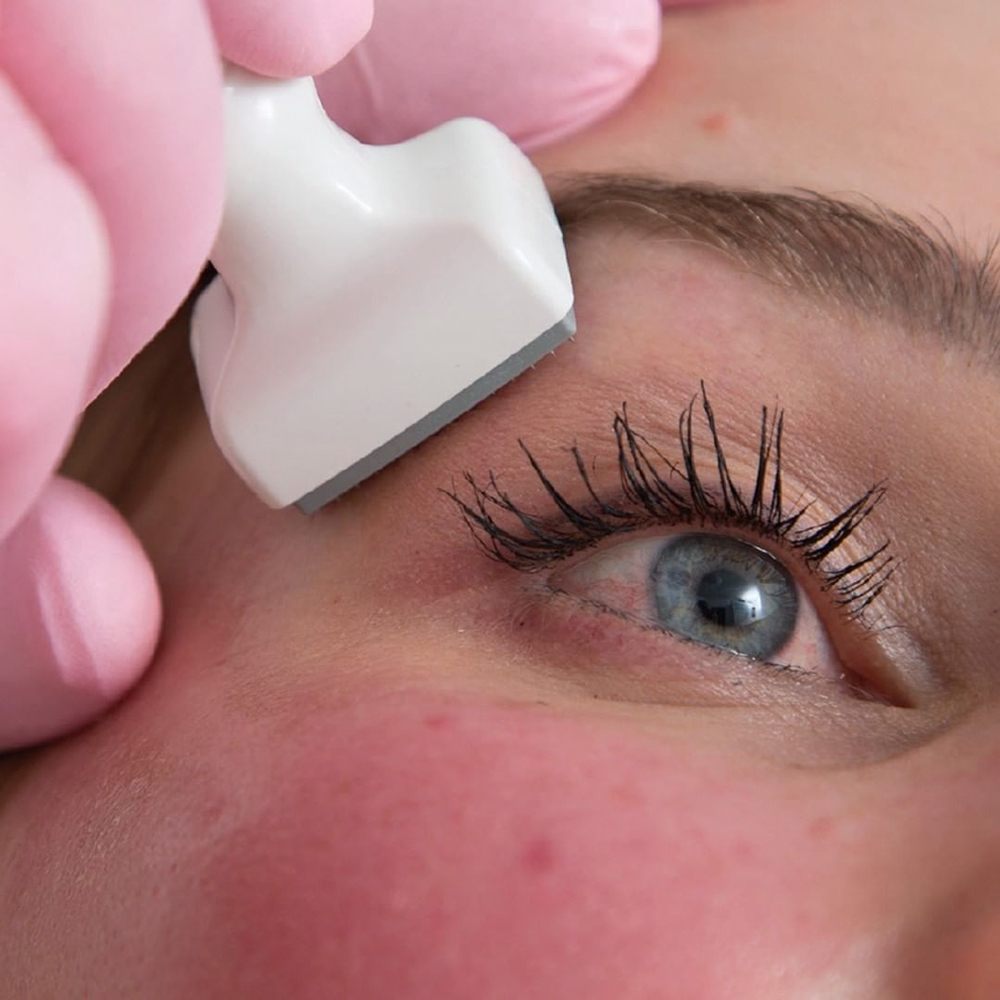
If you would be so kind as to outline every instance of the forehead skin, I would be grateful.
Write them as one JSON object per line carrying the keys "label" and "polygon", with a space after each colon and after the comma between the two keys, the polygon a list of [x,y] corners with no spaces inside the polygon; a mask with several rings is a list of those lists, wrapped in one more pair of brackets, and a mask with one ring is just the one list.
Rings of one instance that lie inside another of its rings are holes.
{"label": "forehead skin", "polygon": [[[133,697],[93,729],[22,759],[0,787],[0,963],[19,996],[461,998],[965,998],[993,996],[1000,984],[1000,707],[992,696],[959,723],[906,752],[851,764],[852,747],[830,742],[839,766],[822,769],[795,757],[796,739],[761,715],[723,707],[685,712],[570,696],[563,682],[539,676],[495,607],[504,576],[476,555],[436,491],[469,464],[509,462],[519,435],[554,421],[551,451],[608,423],[586,405],[601,372],[610,407],[647,366],[683,395],[702,373],[741,400],[762,403],[760,387],[739,388],[757,363],[764,394],[785,366],[789,411],[839,407],[810,351],[773,357],[752,336],[713,352],[727,329],[727,286],[706,261],[689,280],[717,291],[718,317],[700,320],[697,294],[675,306],[698,334],[666,354],[649,300],[616,342],[609,290],[579,282],[612,260],[611,244],[597,243],[576,265],[582,345],[555,358],[316,521],[262,510],[222,463],[203,424],[177,450],[133,518],[162,580],[169,622],[155,667]],[[633,102],[606,123],[537,157],[543,171],[628,168],[765,188],[861,192],[904,212],[938,211],[976,241],[1000,224],[1000,107],[981,96],[996,91],[1000,10],[988,5],[801,1],[671,14],[659,66]],[[914,400],[890,394],[845,419],[844,440],[865,441],[864,416],[884,415],[887,439],[905,441],[916,421],[935,462],[963,446],[986,459],[965,463],[963,493],[983,494],[998,472],[990,434],[998,409],[987,383],[915,356],[905,362]],[[976,545],[996,564],[999,529],[990,503],[973,499],[953,528],[958,563],[976,566]],[[944,432],[918,405],[935,387],[974,398],[983,416]],[[900,535],[921,539],[951,514],[941,504],[921,517],[899,506]],[[805,436],[830,453],[830,481],[849,461],[806,416]],[[872,341],[868,396],[896,352]],[[748,289],[737,308],[779,319],[766,294]],[[990,641],[976,666],[986,676]],[[624,270],[636,250],[613,257]]]}

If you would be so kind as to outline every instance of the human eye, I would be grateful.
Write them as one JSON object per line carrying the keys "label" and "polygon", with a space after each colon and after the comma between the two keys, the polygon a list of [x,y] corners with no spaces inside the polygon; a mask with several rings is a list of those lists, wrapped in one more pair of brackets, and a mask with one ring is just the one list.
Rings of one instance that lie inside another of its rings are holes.
{"label": "human eye", "polygon": [[816,645],[817,620],[792,573],[775,556],[751,542],[730,535],[691,530],[621,542],[551,574],[553,592],[578,597],[629,620],[701,644],[760,661],[773,662],[779,657],[792,658],[791,649],[806,617],[813,618],[810,640]]}
{"label": "human eye", "polygon": [[[754,466],[743,484],[731,471],[709,396],[702,384],[697,411],[694,400],[682,410],[678,423],[678,460],[671,461],[631,424],[626,404],[613,420],[618,475],[614,493],[598,487],[580,449],[570,448],[580,500],[570,500],[522,443],[522,449],[554,509],[548,513],[527,509],[506,493],[493,473],[482,483],[467,474],[465,494],[450,492],[481,548],[493,559],[542,579],[534,594],[554,611],[609,619],[608,628],[658,634],[663,642],[680,642],[724,673],[727,666],[827,681],[851,697],[899,704],[902,700],[900,685],[877,656],[866,653],[862,637],[882,626],[876,607],[897,565],[886,540],[863,546],[858,532],[885,495],[885,487],[877,483],[838,510],[824,514],[817,499],[786,504],[783,471],[784,414],[761,410]],[[711,457],[707,463],[695,445],[696,411],[703,418]]]}

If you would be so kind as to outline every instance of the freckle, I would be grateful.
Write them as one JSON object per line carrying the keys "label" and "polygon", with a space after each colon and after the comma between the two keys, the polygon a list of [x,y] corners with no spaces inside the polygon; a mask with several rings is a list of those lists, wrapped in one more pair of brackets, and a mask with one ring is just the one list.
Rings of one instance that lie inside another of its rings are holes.
{"label": "freckle", "polygon": [[835,822],[833,818],[828,816],[822,816],[813,820],[807,828],[807,834],[811,839],[819,841],[825,838],[831,833],[835,826]]}
{"label": "freckle", "polygon": [[713,134],[719,134],[726,131],[729,123],[727,115],[723,112],[718,112],[703,117],[699,120],[699,124],[703,131]]}
{"label": "freckle", "polygon": [[446,714],[433,714],[425,717],[423,720],[424,726],[430,729],[440,730],[449,728],[453,725],[454,719],[450,716]]}
{"label": "freckle", "polygon": [[522,855],[521,861],[525,870],[533,874],[540,874],[551,870],[555,865],[556,860],[555,853],[552,843],[544,838],[538,838],[527,843]]}

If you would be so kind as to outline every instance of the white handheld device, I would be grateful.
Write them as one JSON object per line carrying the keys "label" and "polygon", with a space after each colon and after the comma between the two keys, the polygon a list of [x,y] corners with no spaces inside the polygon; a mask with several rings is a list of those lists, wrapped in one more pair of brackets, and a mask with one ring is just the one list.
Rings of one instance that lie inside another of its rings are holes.
{"label": "white handheld device", "polygon": [[314,511],[405,453],[542,358],[575,332],[572,290],[562,236],[543,182],[531,163],[503,133],[482,120],[458,118],[397,146],[363,146],[328,120],[309,78],[279,81],[230,68],[226,84],[227,192],[222,224],[211,258],[219,273],[196,304],[192,326],[192,350],[213,434],[230,463],[267,505]]}

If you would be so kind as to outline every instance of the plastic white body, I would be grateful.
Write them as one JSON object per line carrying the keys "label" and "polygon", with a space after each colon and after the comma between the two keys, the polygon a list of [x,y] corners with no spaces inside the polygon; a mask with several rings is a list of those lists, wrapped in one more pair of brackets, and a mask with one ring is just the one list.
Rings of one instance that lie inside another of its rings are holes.
{"label": "plastic white body", "polygon": [[561,232],[540,176],[519,149],[495,127],[477,119],[457,119],[398,146],[366,147],[329,122],[310,79],[278,81],[231,69],[227,81],[227,201],[212,260],[220,273],[196,304],[191,345],[213,433],[231,465],[266,503],[276,508],[297,502],[342,470],[348,470],[511,357],[571,313],[572,291]]}

